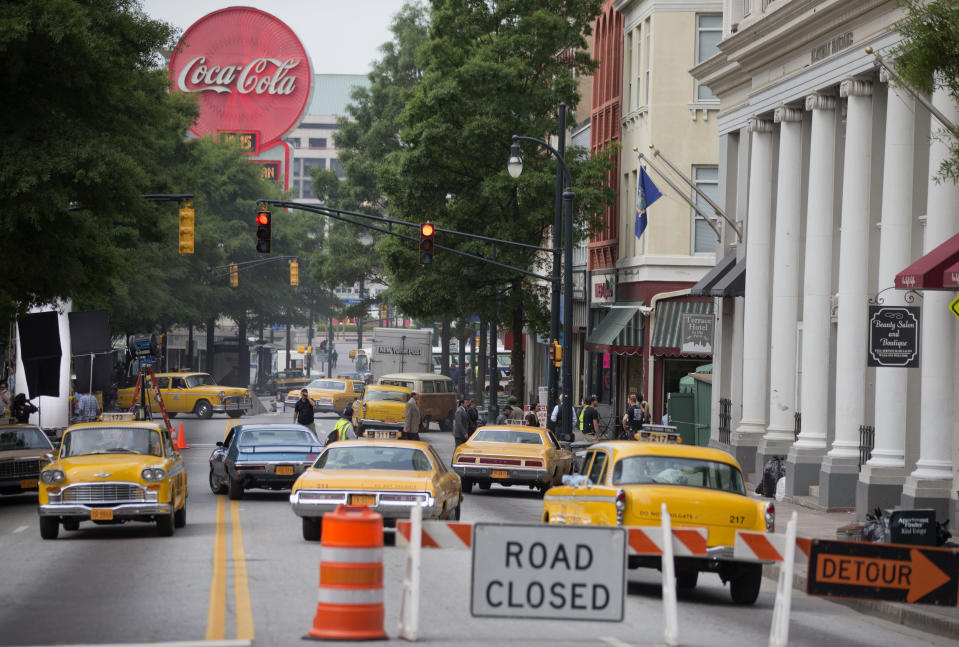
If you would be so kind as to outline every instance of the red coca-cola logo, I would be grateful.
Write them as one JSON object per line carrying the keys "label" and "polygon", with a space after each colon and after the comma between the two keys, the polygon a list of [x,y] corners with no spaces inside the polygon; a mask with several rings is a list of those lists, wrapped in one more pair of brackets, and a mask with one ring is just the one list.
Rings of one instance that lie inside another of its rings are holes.
{"label": "red coca-cola logo", "polygon": [[206,15],[186,30],[170,60],[169,74],[172,90],[197,94],[201,112],[191,131],[198,135],[229,131],[260,131],[260,149],[268,148],[295,127],[307,108],[310,99],[312,72],[307,52],[293,31],[284,23],[268,13],[249,7],[230,7]]}

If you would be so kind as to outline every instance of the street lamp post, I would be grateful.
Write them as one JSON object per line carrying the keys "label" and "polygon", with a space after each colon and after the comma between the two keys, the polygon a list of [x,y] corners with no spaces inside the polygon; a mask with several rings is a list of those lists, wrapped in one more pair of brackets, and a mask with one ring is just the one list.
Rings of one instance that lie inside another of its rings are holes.
{"label": "street lamp post", "polygon": [[[563,274],[562,371],[563,396],[560,414],[560,437],[568,439],[572,436],[572,421],[571,398],[573,381],[572,376],[572,234],[573,202],[575,195],[571,188],[571,176],[563,154],[555,149],[546,142],[535,138],[513,135],[508,168],[510,175],[515,178],[521,174],[523,165],[518,141],[531,141],[550,151],[557,159],[565,180],[565,188],[561,194],[562,199],[564,252]],[[553,289],[552,338],[550,342],[558,337],[558,293],[560,286],[558,267],[558,251],[554,251]],[[560,103],[561,123],[565,121],[565,104]],[[554,250],[558,248],[556,237],[554,233]],[[554,369],[551,365],[548,373],[552,375]],[[561,210],[557,204],[557,213]],[[561,197],[558,192],[557,201]]]}

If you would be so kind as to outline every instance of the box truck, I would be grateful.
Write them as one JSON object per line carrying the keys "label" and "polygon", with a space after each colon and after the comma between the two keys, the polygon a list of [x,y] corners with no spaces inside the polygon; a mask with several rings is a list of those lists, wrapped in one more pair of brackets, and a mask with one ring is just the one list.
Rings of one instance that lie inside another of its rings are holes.
{"label": "box truck", "polygon": [[395,373],[432,373],[432,329],[398,328],[386,328],[376,327],[373,331],[370,366],[374,382],[383,375]]}

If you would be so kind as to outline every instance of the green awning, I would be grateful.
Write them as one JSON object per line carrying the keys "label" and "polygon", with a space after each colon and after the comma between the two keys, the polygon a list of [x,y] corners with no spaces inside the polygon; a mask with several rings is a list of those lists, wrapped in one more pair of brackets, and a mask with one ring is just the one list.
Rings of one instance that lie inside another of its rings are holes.
{"label": "green awning", "polygon": [[640,303],[631,302],[629,303],[615,303],[597,327],[592,332],[586,341],[585,348],[590,351],[623,354],[627,355],[640,353],[643,345],[644,333],[643,317],[639,309]]}
{"label": "green awning", "polygon": [[[711,354],[714,310],[713,301],[666,301],[657,305],[653,314],[654,320],[650,343],[650,347],[655,352],[658,348],[660,354]],[[689,328],[686,315],[691,315],[698,325]],[[687,324],[687,337],[685,350],[683,337],[684,324]],[[696,340],[690,330],[700,335],[701,339]]]}

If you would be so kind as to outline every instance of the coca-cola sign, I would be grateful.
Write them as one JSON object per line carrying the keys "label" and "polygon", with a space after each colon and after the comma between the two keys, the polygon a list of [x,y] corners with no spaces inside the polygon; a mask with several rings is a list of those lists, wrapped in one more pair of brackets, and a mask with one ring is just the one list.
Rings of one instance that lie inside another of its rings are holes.
{"label": "coca-cola sign", "polygon": [[312,81],[312,70],[307,52],[291,28],[271,14],[249,7],[230,7],[206,15],[185,31],[170,60],[169,76],[172,90],[197,95],[200,107],[200,115],[191,130],[196,136],[223,132],[258,131],[260,135],[257,148],[261,150],[270,147],[296,126],[309,105]]}

